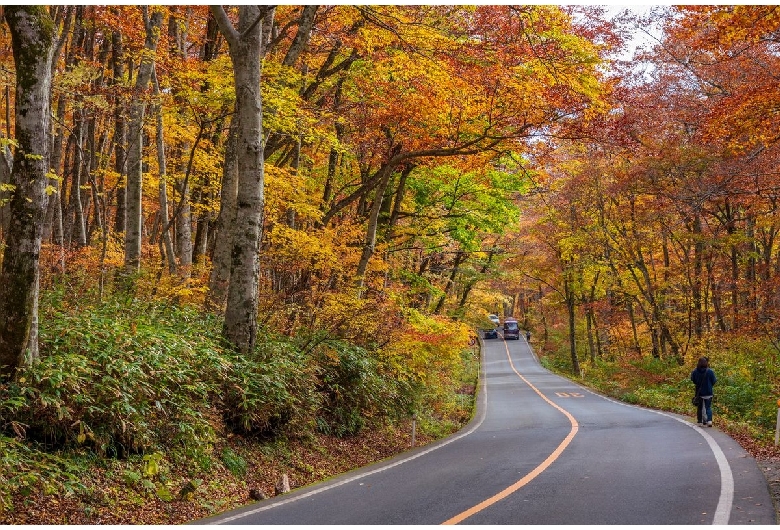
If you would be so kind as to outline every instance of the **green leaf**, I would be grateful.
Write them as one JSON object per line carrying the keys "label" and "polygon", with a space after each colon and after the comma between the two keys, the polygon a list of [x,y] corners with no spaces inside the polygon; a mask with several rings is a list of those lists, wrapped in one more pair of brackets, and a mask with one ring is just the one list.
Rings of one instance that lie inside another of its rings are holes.
{"label": "green leaf", "polygon": [[173,500],[173,496],[168,488],[164,485],[160,485],[156,490],[156,494],[162,501],[169,502]]}

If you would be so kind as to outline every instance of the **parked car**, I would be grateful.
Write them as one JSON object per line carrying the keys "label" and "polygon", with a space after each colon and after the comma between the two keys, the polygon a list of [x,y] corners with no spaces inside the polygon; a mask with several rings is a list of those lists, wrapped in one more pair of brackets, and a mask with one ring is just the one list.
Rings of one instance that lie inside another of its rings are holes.
{"label": "parked car", "polygon": [[498,316],[494,314],[489,314],[488,317],[489,320],[493,323],[495,327],[498,327],[500,324],[500,320]]}
{"label": "parked car", "polygon": [[520,334],[520,330],[517,320],[510,317],[505,319],[503,326],[503,336],[504,340],[514,339],[519,341]]}
{"label": "parked car", "polygon": [[487,329],[483,330],[483,338],[486,339],[494,339],[498,338],[498,332],[497,328],[489,328],[491,329]]}

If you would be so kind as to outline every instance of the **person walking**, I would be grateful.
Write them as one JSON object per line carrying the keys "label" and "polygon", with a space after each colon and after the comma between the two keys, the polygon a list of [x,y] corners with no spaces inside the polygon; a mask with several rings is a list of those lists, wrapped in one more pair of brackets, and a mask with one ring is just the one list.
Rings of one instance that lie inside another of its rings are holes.
{"label": "person walking", "polygon": [[696,389],[696,395],[700,397],[697,407],[697,422],[699,425],[712,427],[712,410],[713,388],[717,380],[714,371],[709,366],[709,359],[705,356],[701,356],[698,361],[697,366],[692,372],[690,378],[695,385]]}

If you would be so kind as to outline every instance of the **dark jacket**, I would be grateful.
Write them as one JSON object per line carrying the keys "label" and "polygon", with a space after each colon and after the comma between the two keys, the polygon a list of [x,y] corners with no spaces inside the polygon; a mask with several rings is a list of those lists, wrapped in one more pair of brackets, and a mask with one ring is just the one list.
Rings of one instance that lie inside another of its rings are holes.
{"label": "dark jacket", "polygon": [[699,395],[706,397],[713,395],[713,387],[717,380],[714,371],[709,368],[697,368],[692,371],[690,379],[696,386],[699,390]]}

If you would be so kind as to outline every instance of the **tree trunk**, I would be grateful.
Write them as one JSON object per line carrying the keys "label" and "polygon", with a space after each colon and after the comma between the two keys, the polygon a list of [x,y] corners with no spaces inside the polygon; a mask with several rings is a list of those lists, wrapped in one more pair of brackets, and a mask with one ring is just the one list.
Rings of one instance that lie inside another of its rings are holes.
{"label": "tree trunk", "polygon": [[[177,178],[174,185],[179,195],[179,200],[180,207],[177,207],[175,212],[176,218],[175,222],[177,254],[179,258],[181,267],[180,272],[183,278],[190,278],[193,260],[192,225],[192,218],[189,179],[185,177]],[[184,144],[182,147],[184,151],[189,151],[192,147],[188,144]],[[186,165],[183,169],[182,173],[186,173]]]}
{"label": "tree trunk", "polygon": [[[12,156],[10,150],[5,145],[0,148],[0,241],[4,240],[7,234],[11,218],[10,211],[10,207],[7,202],[10,197],[10,192],[4,190],[4,185],[11,184]],[[10,105],[10,101],[7,100],[7,105]]]}
{"label": "tree trunk", "polygon": [[[60,179],[50,179],[49,184],[56,189],[56,194],[53,195],[48,202],[43,239],[45,241],[53,240],[51,241],[60,247],[64,246],[63,233],[62,204],[60,198],[64,189],[61,185]],[[58,176],[62,176],[62,158],[64,138],[64,132],[61,126],[57,128],[57,133],[52,145],[51,166],[54,173]],[[62,95],[58,98],[57,109],[57,123],[60,124],[64,123],[65,115],[65,99]],[[61,258],[64,260],[64,252],[61,247]],[[64,261],[61,264],[64,273]]]}
{"label": "tree trunk", "polygon": [[[116,89],[114,117],[114,168],[118,176],[116,196],[116,208],[114,222],[114,231],[120,234],[124,233],[126,228],[126,185],[124,181],[126,176],[127,160],[126,146],[127,142],[127,130],[125,116],[125,100],[119,95],[120,91]],[[121,85],[124,75],[123,43],[122,34],[115,29],[112,33],[113,86]]]}
{"label": "tree trunk", "polygon": [[460,266],[465,260],[466,253],[459,251],[456,254],[451,272],[444,290],[444,294],[439,299],[433,313],[436,314],[440,314],[443,309],[448,294],[452,292],[455,284],[455,280],[459,272]]}
{"label": "tree trunk", "polygon": [[239,7],[238,29],[233,27],[224,10],[219,6],[210,6],[221,31],[227,40],[233,65],[238,123],[237,148],[238,185],[236,214],[232,229],[231,271],[228,289],[223,332],[226,339],[238,352],[246,354],[253,350],[256,342],[259,277],[259,248],[262,235],[264,192],[264,165],[262,117],[262,99],[260,91],[261,67],[265,37],[270,35],[274,12],[274,6],[243,6]]}
{"label": "tree trunk", "polygon": [[145,93],[150,82],[154,65],[154,59],[163,18],[163,11],[155,10],[149,18],[148,7],[143,7],[146,30],[146,38],[142,58],[136,80],[133,100],[130,105],[130,113],[128,142],[126,203],[127,211],[126,221],[124,266],[126,274],[137,272],[140,268],[142,229],[142,173],[143,127],[146,105]]}
{"label": "tree trunk", "polygon": [[86,226],[84,216],[84,211],[81,193],[83,162],[83,139],[84,135],[83,128],[83,119],[81,111],[75,113],[74,118],[74,150],[71,189],[69,200],[68,212],[73,220],[73,228],[72,236],[75,240],[75,247],[81,248],[87,245]]}
{"label": "tree trunk", "polygon": [[380,170],[385,172],[380,181],[375,193],[375,198],[370,212],[366,236],[364,243],[363,250],[357,269],[355,282],[359,296],[364,284],[364,279],[369,261],[375,250],[378,221],[379,215],[383,201],[385,191],[388,186],[392,171],[391,166],[387,165]]}
{"label": "tree trunk", "polygon": [[[184,279],[191,277],[193,258],[191,192],[188,165],[182,160],[180,164],[180,169],[173,183],[175,188],[179,195],[179,203],[174,213],[175,219],[174,224],[176,232],[175,244],[180,266],[179,272]],[[186,23],[182,25],[182,16],[176,13],[178,7],[172,6],[168,21],[168,31],[170,55],[181,61],[185,61],[187,42]],[[177,147],[183,154],[189,153],[197,147],[192,145],[187,141]],[[181,98],[176,98],[182,104]]]}
{"label": "tree trunk", "polygon": [[692,296],[693,300],[694,322],[694,334],[697,339],[701,339],[703,332],[703,324],[704,322],[702,308],[703,303],[702,296],[702,284],[703,262],[704,245],[702,242],[702,223],[700,214],[696,213],[693,226],[694,246],[694,261],[692,285],[693,289]]}
{"label": "tree trunk", "polygon": [[16,74],[15,138],[17,143],[12,169],[11,180],[15,187],[10,200],[11,218],[0,276],[0,375],[4,378],[13,377],[18,367],[31,363],[38,358],[38,329],[39,261],[43,224],[47,203],[46,186],[50,160],[51,100],[52,61],[55,47],[55,26],[46,6],[8,6],[4,6],[4,16],[10,29]]}
{"label": "tree trunk", "polygon": [[592,308],[588,307],[586,311],[586,327],[588,343],[589,359],[591,365],[595,364],[596,354],[596,348],[594,334],[594,318]]}
{"label": "tree trunk", "polygon": [[564,288],[566,300],[568,319],[569,340],[570,354],[572,362],[572,367],[573,373],[579,375],[580,373],[580,368],[576,348],[576,337],[575,314],[575,299],[573,289],[570,278],[564,278]]}
{"label": "tree trunk", "polygon": [[[156,123],[156,142],[159,177],[159,198],[161,223],[162,227],[162,241],[164,245],[168,268],[170,274],[176,274],[177,269],[172,240],[170,234],[168,205],[167,192],[167,176],[163,121],[162,110],[162,105],[158,103],[155,107]],[[159,88],[155,75],[155,94],[159,94]]]}
{"label": "tree trunk", "polygon": [[641,356],[642,353],[641,348],[639,341],[639,337],[633,301],[630,298],[626,300],[626,306],[632,330],[632,335],[633,345],[635,352]]}
{"label": "tree trunk", "polygon": [[212,269],[209,282],[209,291],[208,302],[213,307],[222,307],[226,301],[231,269],[230,253],[232,248],[232,227],[235,221],[238,186],[238,172],[236,154],[236,142],[238,131],[238,119],[232,118],[230,124],[228,136],[225,147],[225,152],[220,200],[220,208],[216,224],[216,231],[215,246],[212,261]]}

